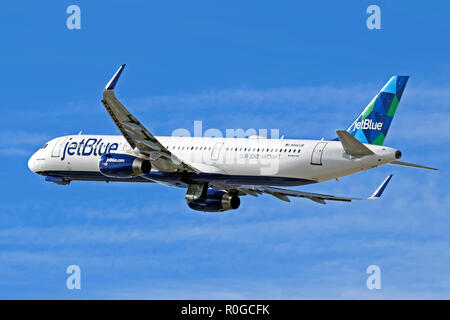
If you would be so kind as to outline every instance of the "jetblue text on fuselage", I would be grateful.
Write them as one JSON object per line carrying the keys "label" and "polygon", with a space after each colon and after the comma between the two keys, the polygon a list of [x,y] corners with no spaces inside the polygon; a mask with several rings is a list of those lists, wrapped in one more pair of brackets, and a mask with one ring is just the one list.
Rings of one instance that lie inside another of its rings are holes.
{"label": "jetblue text on fuselage", "polygon": [[100,156],[109,152],[118,150],[118,143],[108,143],[102,142],[102,139],[89,138],[85,142],[85,139],[81,140],[79,143],[75,141],[70,141],[73,138],[69,138],[69,140],[65,145],[61,158],[63,160],[68,156],[75,156],[73,155],[82,156],[89,156],[93,155],[96,156]]}

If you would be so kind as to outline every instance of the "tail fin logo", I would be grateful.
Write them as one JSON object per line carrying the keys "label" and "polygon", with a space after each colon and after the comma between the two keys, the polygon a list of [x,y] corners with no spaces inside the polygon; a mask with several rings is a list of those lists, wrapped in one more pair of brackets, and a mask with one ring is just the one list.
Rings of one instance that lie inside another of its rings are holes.
{"label": "tail fin logo", "polygon": [[409,77],[407,76],[392,76],[389,80],[376,96],[371,101],[356,119],[349,127],[347,131],[359,141],[366,144],[383,145],[386,136],[390,126]]}
{"label": "tail fin logo", "polygon": [[364,119],[366,120],[356,121],[352,124],[353,129],[351,130],[354,131],[361,129],[364,130],[376,130],[378,131],[382,130],[383,124],[383,122],[375,122],[371,119]]}

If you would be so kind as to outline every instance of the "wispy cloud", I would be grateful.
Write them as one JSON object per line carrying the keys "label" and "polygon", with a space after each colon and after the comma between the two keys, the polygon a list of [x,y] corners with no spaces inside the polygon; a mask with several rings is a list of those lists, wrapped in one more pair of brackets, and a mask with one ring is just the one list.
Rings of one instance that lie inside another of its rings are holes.
{"label": "wispy cloud", "polygon": [[[307,134],[312,131],[333,134],[335,129],[348,126],[371,100],[382,86],[378,84],[363,84],[365,85],[329,86],[314,86],[265,89],[228,89],[199,93],[130,99],[126,104],[145,122],[147,115],[152,114],[153,120],[158,110],[170,110],[174,112],[164,121],[165,125],[178,126],[185,123],[187,119],[200,120],[207,114],[208,122],[225,127],[233,127],[244,124],[257,128],[270,124],[280,128],[290,136],[298,134]],[[420,140],[424,142],[431,142],[450,133],[449,116],[442,111],[450,109],[450,86],[444,85],[414,84],[406,89],[394,125],[398,128],[399,137]],[[325,117],[329,119],[334,119],[335,128],[324,127],[331,121],[323,121]],[[186,111],[196,109],[194,114],[190,113],[186,118]],[[151,125],[160,126],[153,121]],[[215,110],[212,116],[209,110]],[[415,130],[410,130],[413,125]]]}
{"label": "wispy cloud", "polygon": [[195,108],[196,110],[204,108],[223,107],[244,107],[251,110],[270,106],[284,110],[294,107],[301,107],[310,108],[320,106],[337,105],[342,106],[353,102],[362,100],[367,97],[366,92],[370,85],[362,85],[345,87],[321,86],[292,87],[265,89],[228,89],[212,91],[202,93],[186,94],[179,94],[168,96],[159,96],[130,100],[131,104],[138,106],[138,111],[149,108],[153,110],[159,106],[172,109],[184,109]]}
{"label": "wispy cloud", "polygon": [[[134,98],[128,98],[126,93],[118,94],[123,103],[139,119],[151,129],[156,128],[156,134],[162,130],[166,134],[181,126],[191,130],[192,121],[207,119],[205,126],[215,126],[221,128],[278,128],[289,137],[299,137],[312,138],[311,133],[322,132],[323,136],[335,135],[334,130],[346,128],[362,110],[384,83],[367,83],[339,86],[327,85],[260,89],[246,88],[236,88],[212,90],[207,92],[190,93]],[[406,87],[392,130],[396,127],[396,135],[402,139],[407,138],[430,143],[450,133],[448,123],[449,117],[443,110],[450,110],[450,85],[444,84],[434,85],[427,83],[412,83]],[[97,101],[89,103],[72,101],[67,103],[67,107],[57,109],[52,115],[53,119],[70,115],[82,117],[81,125],[102,118],[106,125],[110,120],[103,108]],[[17,133],[8,132],[0,135],[0,144],[27,141],[35,141],[42,143],[49,136],[39,134]],[[95,115],[94,119],[86,118],[85,115]],[[334,121],[324,121],[325,117]],[[334,123],[334,127],[329,127],[330,123]],[[410,130],[413,125],[415,130]]]}
{"label": "wispy cloud", "polygon": [[30,146],[40,144],[44,141],[49,138],[48,134],[32,132],[20,131],[5,131],[0,133],[0,146]]}
{"label": "wispy cloud", "polygon": [[[277,111],[286,109],[291,111],[294,106],[300,111],[309,111],[313,109],[320,112],[325,110],[317,110],[316,107],[323,107],[333,111],[340,107],[353,108],[358,106],[362,108],[372,99],[381,88],[382,84],[367,83],[363,84],[340,86],[325,85],[261,89],[240,88],[236,89],[225,89],[199,93],[190,93],[132,99],[128,99],[129,103],[137,110],[147,110],[154,112],[159,107],[174,109],[187,109],[194,108],[198,110],[203,108],[224,107],[244,107],[252,110],[264,107],[275,107]],[[434,108],[450,108],[450,85],[413,84],[412,87],[407,87],[403,99],[430,109]]]}
{"label": "wispy cloud", "polygon": [[0,155],[7,156],[29,156],[38,145],[40,146],[45,141],[49,140],[49,135],[41,133],[28,132],[24,131],[19,131],[15,132],[11,131],[0,132]]}
{"label": "wispy cloud", "polygon": [[32,154],[32,150],[31,149],[17,148],[0,148],[0,155],[9,156],[26,156]]}

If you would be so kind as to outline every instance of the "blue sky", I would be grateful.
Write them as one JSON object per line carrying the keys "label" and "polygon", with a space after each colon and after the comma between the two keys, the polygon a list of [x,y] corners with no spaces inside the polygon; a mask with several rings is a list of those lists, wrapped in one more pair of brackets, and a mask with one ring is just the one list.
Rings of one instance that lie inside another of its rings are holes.
{"label": "blue sky", "polygon": [[[450,110],[450,44],[442,36],[450,32],[447,16],[449,2],[415,3],[408,1],[320,1],[304,3],[297,1],[191,1],[153,2],[133,1],[74,1],[18,2],[4,4],[0,13],[2,48],[2,125],[0,129],[1,188],[0,217],[0,298],[78,299],[83,298],[332,298],[450,298],[449,174],[447,169]],[[156,135],[170,135],[175,128],[192,129],[194,120],[203,120],[203,128],[277,128],[288,138],[333,138],[337,129],[345,129],[390,77],[397,73],[411,77],[384,144],[403,150],[403,160],[439,167],[439,173],[389,166],[319,185],[307,186],[304,190],[366,197],[391,172],[394,176],[381,200],[361,203],[333,203],[323,206],[298,198],[288,204],[271,197],[244,197],[240,210],[223,214],[204,214],[188,209],[182,190],[147,184],[74,183],[64,187],[51,184],[28,170],[26,163],[31,153],[55,136],[77,133],[119,134],[100,102],[102,88],[122,62],[128,64],[117,89],[120,100]],[[65,286],[67,265],[78,264],[82,272],[82,290],[68,291]],[[372,3],[381,6],[382,30],[367,30],[365,9]],[[382,290],[367,290],[365,269],[373,263],[381,266]],[[72,4],[81,6],[82,30],[67,30],[65,8]]]}

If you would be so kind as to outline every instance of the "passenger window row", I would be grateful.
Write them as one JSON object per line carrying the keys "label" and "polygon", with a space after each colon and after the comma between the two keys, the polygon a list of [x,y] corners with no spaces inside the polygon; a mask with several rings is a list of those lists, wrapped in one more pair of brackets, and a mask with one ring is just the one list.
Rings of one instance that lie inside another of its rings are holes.
{"label": "passenger window row", "polygon": [[171,150],[169,149],[176,150],[174,149],[181,150],[210,150],[213,148],[209,147],[203,147],[185,146],[166,146],[166,149]]}
{"label": "passenger window row", "polygon": [[[252,152],[250,151],[257,152],[273,152],[296,153],[300,153],[301,149],[294,149],[262,148],[250,148],[226,147],[225,151],[242,151],[247,152],[245,151]],[[169,149],[176,150],[200,150],[198,151],[205,150],[210,150],[213,148],[209,147],[204,147],[184,146],[166,146],[166,149],[171,150]]]}

